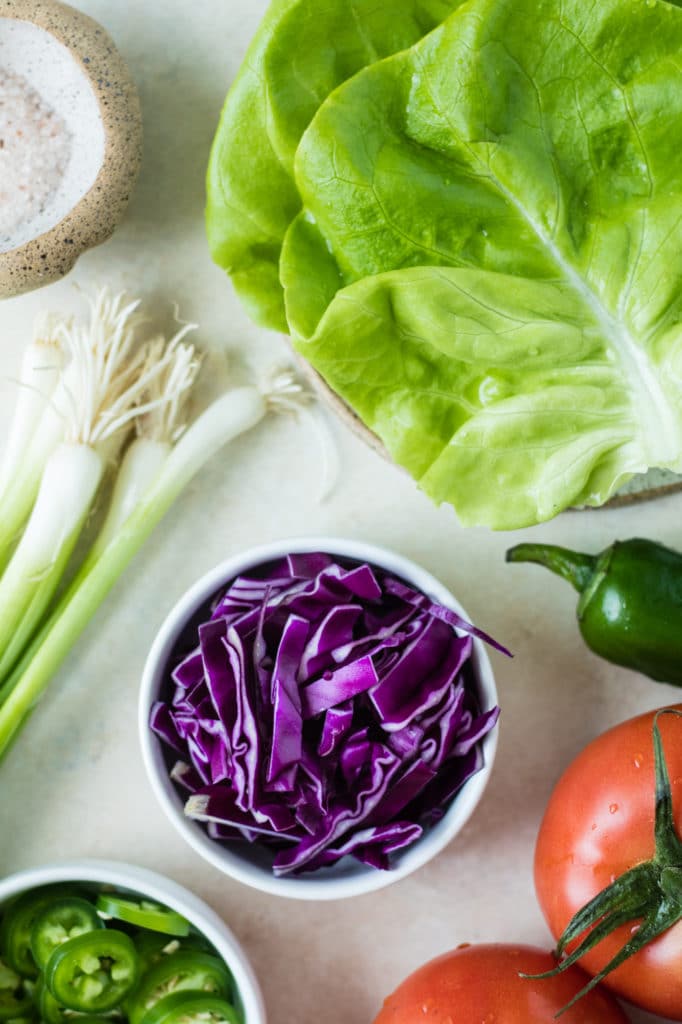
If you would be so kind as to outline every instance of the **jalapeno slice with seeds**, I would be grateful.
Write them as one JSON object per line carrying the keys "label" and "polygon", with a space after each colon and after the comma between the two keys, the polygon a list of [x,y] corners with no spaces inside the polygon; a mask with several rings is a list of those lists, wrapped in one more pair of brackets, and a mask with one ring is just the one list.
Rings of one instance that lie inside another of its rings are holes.
{"label": "jalapeno slice with seeds", "polygon": [[182,937],[187,936],[190,931],[190,923],[178,913],[151,901],[125,898],[112,894],[105,893],[99,895],[97,899],[97,909],[101,914],[141,928],[171,936]]}
{"label": "jalapeno slice with seeds", "polygon": [[103,929],[72,938],[56,948],[47,963],[45,970],[45,980],[53,997],[68,1009],[84,1013],[96,1014],[113,1010],[133,988],[137,979],[138,969],[138,957],[132,940],[125,933],[111,929]]}
{"label": "jalapeno slice with seeds", "polygon": [[188,992],[177,992],[162,999],[143,1018],[144,1024],[242,1024],[241,1018],[232,1004],[220,997]]}
{"label": "jalapeno slice with seeds", "polygon": [[66,1010],[54,997],[42,978],[38,981],[35,1003],[40,1019],[43,1024],[65,1024],[65,1016]]}
{"label": "jalapeno slice with seeds", "polygon": [[111,1024],[112,1020],[117,1021],[121,1018],[114,1018],[107,1016],[99,1016],[95,1015],[79,1014],[77,1018],[73,1018],[73,1014],[66,1018],[74,1024]]}
{"label": "jalapeno slice with seeds", "polygon": [[167,936],[157,933],[142,930],[136,933],[133,937],[139,960],[139,976],[142,978],[150,968],[167,956],[178,951],[181,947],[180,942],[177,938]]}
{"label": "jalapeno slice with seeds", "polygon": [[55,900],[72,895],[74,891],[72,887],[57,886],[40,889],[23,894],[6,908],[0,926],[0,948],[6,964],[25,977],[37,977],[38,971],[31,950],[31,935],[34,924],[39,914]]}
{"label": "jalapeno slice with seeds", "polygon": [[129,1001],[128,1012],[130,1024],[140,1024],[145,1015],[160,1001],[169,995],[181,992],[190,992],[228,998],[232,991],[232,977],[224,962],[215,956],[195,950],[181,950],[166,956],[145,973]]}
{"label": "jalapeno slice with seeds", "polygon": [[39,914],[35,921],[31,934],[31,951],[38,968],[43,970],[55,948],[72,938],[102,929],[104,925],[91,902],[75,897],[67,897],[53,902]]}
{"label": "jalapeno slice with seeds", "polygon": [[[175,937],[165,936],[158,933],[143,930],[138,932],[132,937],[139,957],[139,979],[143,978],[151,968],[171,955],[181,951],[186,952],[193,951],[214,954],[213,948],[208,941],[198,934],[192,933],[188,936],[180,939]],[[129,998],[130,1001],[136,996],[134,991]]]}
{"label": "jalapeno slice with seeds", "polygon": [[32,993],[24,978],[0,959],[0,1021],[9,1021],[31,1015],[33,1007]]}
{"label": "jalapeno slice with seeds", "polygon": [[34,1001],[37,1009],[41,1024],[114,1024],[111,1017],[80,1014],[76,1015],[58,1002],[54,997],[47,986],[41,978],[38,983]]}

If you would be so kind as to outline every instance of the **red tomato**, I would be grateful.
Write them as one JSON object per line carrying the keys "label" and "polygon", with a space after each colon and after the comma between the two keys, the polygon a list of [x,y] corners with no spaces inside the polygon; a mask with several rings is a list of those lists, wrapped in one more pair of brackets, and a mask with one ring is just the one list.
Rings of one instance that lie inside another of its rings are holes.
{"label": "red tomato", "polygon": [[[556,962],[550,953],[532,947],[492,944],[463,946],[428,963],[406,979],[386,1001],[374,1024],[511,1024],[555,1024],[555,1016],[588,981],[588,976],[578,968],[572,968],[559,976],[544,981],[519,977],[520,972],[539,973],[552,969]],[[605,990],[595,989],[561,1017],[561,1024],[627,1024],[627,1018],[614,999]]]}
{"label": "red tomato", "polygon": [[[654,711],[618,725],[591,742],[567,769],[553,792],[540,829],[535,856],[535,882],[539,901],[553,935],[558,938],[574,914],[600,891],[633,866],[651,858],[654,852],[654,761],[652,737]],[[653,1013],[682,1021],[682,926],[679,922],[609,975],[605,983],[622,996]],[[675,827],[679,835],[682,822],[682,719],[676,715],[662,715],[658,720],[671,782]],[[638,928],[634,921],[616,931],[581,959],[581,965],[594,976],[616,953]]]}

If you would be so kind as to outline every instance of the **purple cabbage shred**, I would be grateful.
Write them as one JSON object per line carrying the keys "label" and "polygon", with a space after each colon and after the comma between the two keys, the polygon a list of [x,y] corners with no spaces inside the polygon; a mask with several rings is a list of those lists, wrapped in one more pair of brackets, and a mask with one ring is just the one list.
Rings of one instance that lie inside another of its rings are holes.
{"label": "purple cabbage shred", "polygon": [[170,777],[187,801],[185,814],[202,823],[216,842],[259,844],[271,852],[274,875],[297,874],[331,866],[348,857],[381,870],[390,869],[393,855],[416,842],[426,830],[441,819],[462,787],[484,764],[482,742],[498,721],[499,708],[480,708],[471,658],[474,636],[508,654],[507,650],[456,614],[380,568],[320,553],[293,554],[238,578],[207,605],[205,621],[178,645],[159,699],[151,709],[150,726],[163,742]]}

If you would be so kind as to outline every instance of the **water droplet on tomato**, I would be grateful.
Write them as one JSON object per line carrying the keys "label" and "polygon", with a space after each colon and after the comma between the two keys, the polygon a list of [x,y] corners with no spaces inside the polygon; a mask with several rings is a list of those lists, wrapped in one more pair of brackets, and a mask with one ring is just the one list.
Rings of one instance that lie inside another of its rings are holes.
{"label": "water droplet on tomato", "polygon": [[614,803],[610,804],[609,809],[610,814],[614,814],[619,810],[619,806],[617,803]]}

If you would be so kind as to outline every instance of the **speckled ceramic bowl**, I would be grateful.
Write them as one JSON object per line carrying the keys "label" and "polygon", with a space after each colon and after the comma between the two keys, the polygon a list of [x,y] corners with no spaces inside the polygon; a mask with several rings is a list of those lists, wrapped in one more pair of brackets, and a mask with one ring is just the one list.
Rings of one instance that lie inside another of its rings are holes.
{"label": "speckled ceramic bowl", "polygon": [[87,16],[58,0],[0,0],[0,69],[31,88],[64,126],[68,139],[68,160],[59,175],[58,184],[30,216],[0,237],[0,299],[50,283],[68,272],[82,252],[106,240],[119,222],[135,183],[141,162],[142,128],[139,98],[126,64],[103,28]]}

